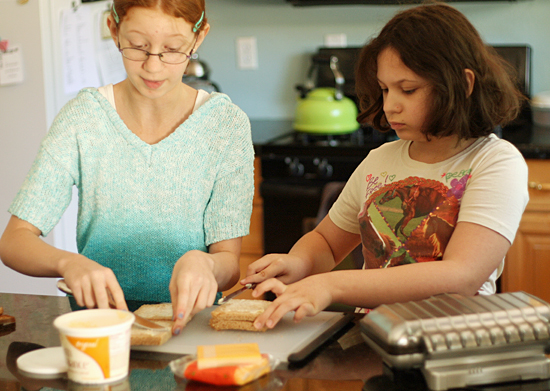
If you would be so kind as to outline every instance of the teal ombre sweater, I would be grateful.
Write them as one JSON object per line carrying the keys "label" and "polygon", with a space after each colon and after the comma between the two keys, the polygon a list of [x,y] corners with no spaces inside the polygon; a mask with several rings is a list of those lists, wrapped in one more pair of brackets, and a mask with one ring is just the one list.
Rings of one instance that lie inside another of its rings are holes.
{"label": "teal ombre sweater", "polygon": [[10,213],[33,224],[46,236],[57,223],[70,202],[73,185],[78,188],[79,199],[77,245],[79,253],[113,270],[128,300],[167,302],[171,300],[168,287],[174,263],[187,251],[194,249],[206,251],[210,244],[248,234],[253,194],[253,149],[248,118],[225,94],[215,93],[169,136],[154,145],[147,144],[128,129],[110,103],[94,87],[83,90],[60,111],[42,144],[37,157],[23,185],[9,209]]}

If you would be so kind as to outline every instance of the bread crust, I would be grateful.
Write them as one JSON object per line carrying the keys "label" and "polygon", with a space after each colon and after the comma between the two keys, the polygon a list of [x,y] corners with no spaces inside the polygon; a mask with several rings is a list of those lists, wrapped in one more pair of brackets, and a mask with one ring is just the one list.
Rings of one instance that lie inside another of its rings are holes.
{"label": "bread crust", "polygon": [[164,344],[171,338],[172,334],[171,330],[174,322],[172,320],[172,307],[171,303],[162,303],[158,304],[149,304],[143,305],[134,312],[138,315],[154,322],[168,329],[162,330],[157,330],[147,329],[133,325],[131,331],[131,340],[130,344],[133,346],[141,345],[152,346],[156,346]]}
{"label": "bread crust", "polygon": [[0,315],[0,325],[6,325],[10,324],[15,323],[15,319],[14,317],[9,315],[3,314],[4,315]]}
{"label": "bread crust", "polygon": [[136,326],[132,326],[131,333],[131,340],[130,345],[135,346],[139,345],[156,346],[161,345],[165,343],[171,338],[172,334],[171,330],[173,323],[172,321],[156,321],[154,322],[162,326],[167,327],[167,329],[163,330],[159,330],[145,329],[141,327]]}
{"label": "bread crust", "polygon": [[233,299],[220,306],[211,313],[211,318],[209,323],[211,327],[218,331],[223,330],[235,330],[258,331],[267,331],[266,327],[260,330],[256,329],[253,324],[256,318],[264,312],[271,302],[265,300]]}

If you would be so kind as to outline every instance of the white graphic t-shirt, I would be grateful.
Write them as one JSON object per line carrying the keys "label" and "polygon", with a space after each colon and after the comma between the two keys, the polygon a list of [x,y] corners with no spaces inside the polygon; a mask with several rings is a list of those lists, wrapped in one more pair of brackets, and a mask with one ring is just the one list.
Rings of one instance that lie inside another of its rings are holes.
{"label": "white graphic t-shirt", "polygon": [[[411,263],[441,260],[457,222],[461,221],[475,223],[496,231],[512,243],[528,199],[527,180],[527,166],[520,152],[508,142],[491,135],[477,140],[468,148],[445,161],[433,164],[422,163],[411,159],[408,152],[411,142],[400,140],[388,143],[370,152],[354,172],[329,213],[331,220],[339,227],[349,232],[360,233],[363,245],[364,268],[384,268]],[[496,292],[495,282],[502,272],[504,260],[478,292],[482,294],[491,294]]]}

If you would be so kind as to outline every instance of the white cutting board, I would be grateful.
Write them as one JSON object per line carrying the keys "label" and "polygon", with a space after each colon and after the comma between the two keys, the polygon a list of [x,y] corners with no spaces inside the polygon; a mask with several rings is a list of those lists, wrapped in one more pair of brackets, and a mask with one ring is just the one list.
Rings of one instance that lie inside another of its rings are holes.
{"label": "white cutting board", "polygon": [[197,346],[202,345],[245,343],[258,343],[261,353],[268,353],[282,362],[286,362],[289,354],[301,350],[332,325],[342,318],[342,313],[324,311],[313,317],[306,317],[299,323],[294,323],[293,318],[294,313],[288,313],[283,318],[273,329],[262,332],[228,330],[216,331],[209,326],[210,314],[217,307],[213,306],[197,313],[178,336],[174,336],[164,344],[159,346],[132,346],[133,350],[179,354],[183,355],[190,354],[196,354]]}

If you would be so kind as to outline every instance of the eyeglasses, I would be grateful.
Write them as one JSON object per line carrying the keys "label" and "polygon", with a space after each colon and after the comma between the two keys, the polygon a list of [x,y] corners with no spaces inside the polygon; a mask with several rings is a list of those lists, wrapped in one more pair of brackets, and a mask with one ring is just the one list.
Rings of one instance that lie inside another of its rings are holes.
{"label": "eyeglasses", "polygon": [[179,64],[183,63],[192,57],[195,45],[195,43],[189,55],[185,53],[181,52],[170,51],[154,54],[142,49],[128,47],[124,48],[120,48],[120,41],[119,43],[119,52],[126,58],[132,61],[146,61],[151,56],[158,56],[160,61],[164,63],[171,64]]}

